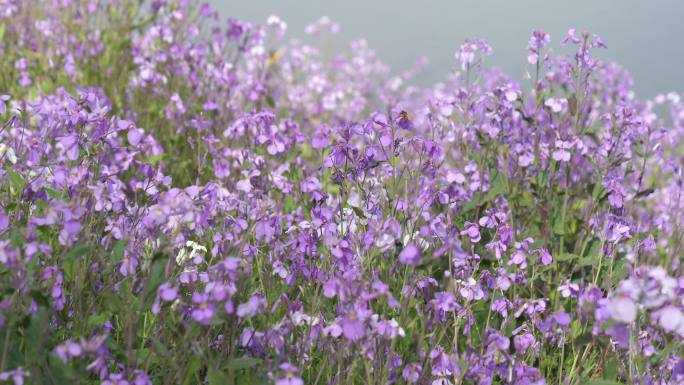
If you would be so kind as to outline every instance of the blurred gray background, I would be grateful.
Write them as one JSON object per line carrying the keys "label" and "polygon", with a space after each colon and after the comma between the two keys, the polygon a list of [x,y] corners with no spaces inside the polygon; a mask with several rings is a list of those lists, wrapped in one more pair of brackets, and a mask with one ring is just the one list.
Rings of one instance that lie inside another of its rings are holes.
{"label": "blurred gray background", "polygon": [[467,37],[483,37],[494,47],[494,54],[486,61],[491,65],[499,66],[508,74],[521,81],[527,69],[526,46],[532,29],[541,29],[551,34],[552,42],[551,47],[556,51],[563,51],[559,43],[569,28],[593,32],[602,37],[609,48],[598,55],[615,61],[628,69],[634,79],[636,96],[647,98],[669,91],[684,92],[684,0],[601,0],[544,1],[539,0],[277,0],[209,0],[218,9],[222,18],[232,17],[263,24],[269,15],[276,14],[288,23],[287,37],[304,37],[304,27],[322,16],[328,16],[340,25],[340,31],[335,39],[335,46],[363,37],[395,74],[409,68],[422,56],[428,57],[429,64],[413,82],[420,85],[429,85],[445,79],[448,72],[455,68],[454,52]]}

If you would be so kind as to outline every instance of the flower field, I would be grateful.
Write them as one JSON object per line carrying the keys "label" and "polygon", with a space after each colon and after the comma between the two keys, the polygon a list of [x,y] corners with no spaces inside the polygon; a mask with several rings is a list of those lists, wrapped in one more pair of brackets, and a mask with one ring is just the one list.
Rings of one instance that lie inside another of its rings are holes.
{"label": "flower field", "polygon": [[475,384],[654,385],[684,383],[684,100],[674,92],[643,101],[633,94],[631,77],[617,64],[595,57],[607,45],[595,34],[571,30],[564,37],[533,30],[528,43],[520,42],[524,77],[512,78],[486,63],[493,48],[478,38],[455,44],[454,71],[433,87],[417,87],[410,80],[419,67],[394,75],[363,39],[332,53],[327,44],[339,27],[325,17],[308,26],[305,39],[285,39],[286,23],[274,15],[260,25],[220,17],[209,6],[189,0],[0,0],[0,384],[200,385]]}

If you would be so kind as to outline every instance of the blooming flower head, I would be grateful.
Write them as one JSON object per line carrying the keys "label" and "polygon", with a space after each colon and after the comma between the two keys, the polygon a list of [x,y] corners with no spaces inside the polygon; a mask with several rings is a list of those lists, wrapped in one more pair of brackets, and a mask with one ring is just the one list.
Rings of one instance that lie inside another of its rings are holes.
{"label": "blooming flower head", "polygon": [[421,253],[417,246],[413,243],[409,243],[399,254],[399,259],[400,263],[407,265],[417,265],[420,261],[421,257]]}
{"label": "blooming flower head", "polygon": [[483,39],[474,39],[472,40],[467,40],[459,49],[455,54],[455,58],[461,65],[461,69],[464,71],[474,66],[479,65],[482,56],[492,55],[493,50]]}
{"label": "blooming flower head", "polygon": [[528,45],[528,63],[532,64],[536,64],[539,59],[539,55],[544,47],[550,42],[550,35],[542,31],[538,30],[534,30],[529,40]]}
{"label": "blooming flower head", "polygon": [[617,297],[610,300],[608,304],[607,309],[612,319],[621,322],[625,323],[629,323],[633,322],[636,318],[637,312],[637,308],[635,303],[631,299],[623,297]]}
{"label": "blooming flower head", "polygon": [[283,373],[283,377],[278,378],[275,382],[275,385],[303,385],[304,383],[302,379],[297,376],[298,369],[290,363],[282,363],[279,367]]}

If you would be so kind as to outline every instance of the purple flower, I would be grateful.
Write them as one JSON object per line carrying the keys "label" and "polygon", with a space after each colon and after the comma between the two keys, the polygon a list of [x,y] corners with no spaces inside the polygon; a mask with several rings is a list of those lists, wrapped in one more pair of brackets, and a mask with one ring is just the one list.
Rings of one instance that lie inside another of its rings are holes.
{"label": "purple flower", "polygon": [[570,324],[571,320],[570,315],[564,311],[560,310],[562,311],[558,311],[555,315],[555,320],[557,324],[561,326],[566,327]]}
{"label": "purple flower", "polygon": [[10,371],[0,372],[0,381],[7,381],[11,379],[14,385],[24,385],[24,378],[30,376],[30,372],[23,370],[20,366],[18,368]]}
{"label": "purple flower", "polygon": [[550,35],[542,31],[538,30],[534,30],[529,40],[528,45],[528,63],[532,64],[536,64],[539,58],[541,51],[550,41]]}
{"label": "purple flower", "polygon": [[680,336],[684,336],[684,313],[678,308],[674,306],[667,306],[658,312],[659,320],[660,324],[665,331],[672,332],[679,334]]}
{"label": "purple flower", "polygon": [[460,232],[461,235],[466,235],[470,238],[471,242],[476,243],[480,241],[481,237],[479,230],[479,226],[476,223],[466,222],[464,224],[464,228],[465,229]]}
{"label": "purple flower", "polygon": [[0,115],[4,114],[6,111],[6,102],[10,100],[11,97],[8,95],[0,95]]}
{"label": "purple flower", "polygon": [[617,321],[625,323],[630,323],[635,321],[637,314],[637,309],[636,305],[633,300],[623,297],[617,297],[610,299],[607,305],[607,310],[611,318]]}
{"label": "purple flower", "polygon": [[342,333],[343,332],[342,328],[337,321],[331,321],[324,329],[323,331],[324,335],[329,335],[335,338],[339,337]]}
{"label": "purple flower", "polygon": [[420,251],[417,246],[413,243],[409,243],[399,254],[399,259],[400,263],[407,265],[416,265],[420,263],[421,255]]}
{"label": "purple flower", "polygon": [[474,66],[479,64],[478,55],[490,55],[493,51],[491,47],[483,39],[475,39],[473,40],[467,40],[459,49],[455,54],[455,58],[461,65],[461,69],[464,71]]}
{"label": "purple flower", "polygon": [[606,329],[606,334],[612,338],[616,343],[619,348],[625,349],[629,348],[630,342],[630,329],[628,325],[624,324],[617,324],[613,325]]}
{"label": "purple flower", "polygon": [[540,261],[541,261],[543,265],[547,266],[551,264],[553,260],[553,259],[550,253],[545,249],[540,249],[539,253],[540,257]]}
{"label": "purple flower", "polygon": [[268,221],[258,221],[255,226],[255,236],[257,240],[271,241],[274,237],[275,233],[275,230]]}
{"label": "purple flower", "polygon": [[450,292],[435,292],[435,298],[431,301],[435,309],[440,311],[449,312],[457,309],[458,307],[455,298],[454,294]]}
{"label": "purple flower", "polygon": [[303,385],[304,383],[302,379],[296,375],[298,371],[298,369],[289,363],[282,363],[279,367],[284,373],[284,377],[275,380],[275,385]]}
{"label": "purple flower", "polygon": [[413,384],[417,383],[420,378],[422,371],[422,366],[418,363],[410,363],[405,366],[402,372],[402,376],[404,380],[408,383]]}
{"label": "purple flower", "polygon": [[174,301],[177,297],[177,292],[178,292],[177,288],[173,287],[172,287],[167,283],[161,284],[158,290],[159,292],[159,296],[161,300],[169,302],[170,301]]}
{"label": "purple flower", "polygon": [[266,301],[261,295],[256,294],[251,296],[249,300],[245,303],[238,305],[236,312],[237,316],[241,318],[249,318],[253,317],[261,312],[266,305]]}
{"label": "purple flower", "polygon": [[130,128],[127,134],[127,138],[129,143],[133,146],[137,146],[141,141],[145,133],[142,129],[136,128]]}
{"label": "purple flower", "polygon": [[194,292],[192,296],[192,301],[194,305],[191,311],[191,315],[192,319],[202,324],[206,325],[210,323],[212,319],[216,312],[216,308],[215,304],[208,301],[208,297],[206,294]]}
{"label": "purple flower", "polygon": [[531,333],[525,333],[521,335],[516,335],[514,338],[514,345],[517,352],[523,354],[526,352],[529,347],[533,345],[536,341],[534,337]]}
{"label": "purple flower", "polygon": [[342,318],[341,323],[342,332],[346,338],[352,341],[358,340],[364,336],[365,332],[365,327],[362,321],[358,317],[355,311],[351,311],[346,317]]}
{"label": "purple flower", "polygon": [[[544,105],[550,108],[552,112],[557,113],[558,113],[562,111],[567,108],[567,100],[562,98],[558,99],[554,98],[550,98],[545,101]],[[558,147],[558,143],[557,142],[556,147]]]}
{"label": "purple flower", "polygon": [[125,375],[122,373],[110,373],[107,379],[105,379],[102,383],[102,385],[131,385],[131,384],[128,380],[127,382]]}
{"label": "purple flower", "polygon": [[555,149],[552,154],[552,158],[557,161],[562,162],[567,162],[570,160],[571,154],[569,150],[572,148],[572,143],[567,141],[559,140],[555,140]]}
{"label": "purple flower", "polygon": [[55,350],[55,354],[64,362],[68,362],[71,358],[75,357],[79,357],[83,351],[80,345],[70,340],[68,340],[63,343],[57,346]]}

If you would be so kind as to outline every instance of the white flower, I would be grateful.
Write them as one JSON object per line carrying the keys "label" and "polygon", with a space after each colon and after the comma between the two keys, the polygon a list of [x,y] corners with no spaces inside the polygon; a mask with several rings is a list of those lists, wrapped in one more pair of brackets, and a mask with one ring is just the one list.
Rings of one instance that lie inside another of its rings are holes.
{"label": "white flower", "polygon": [[15,164],[16,164],[18,160],[14,151],[12,148],[4,144],[5,143],[0,143],[0,159],[7,159],[10,163]]}
{"label": "white flower", "polygon": [[204,258],[204,255],[207,251],[206,247],[202,246],[192,240],[187,241],[185,246],[180,249],[176,257],[176,261],[178,265],[184,265],[188,260],[192,260],[195,265],[201,263]]}

